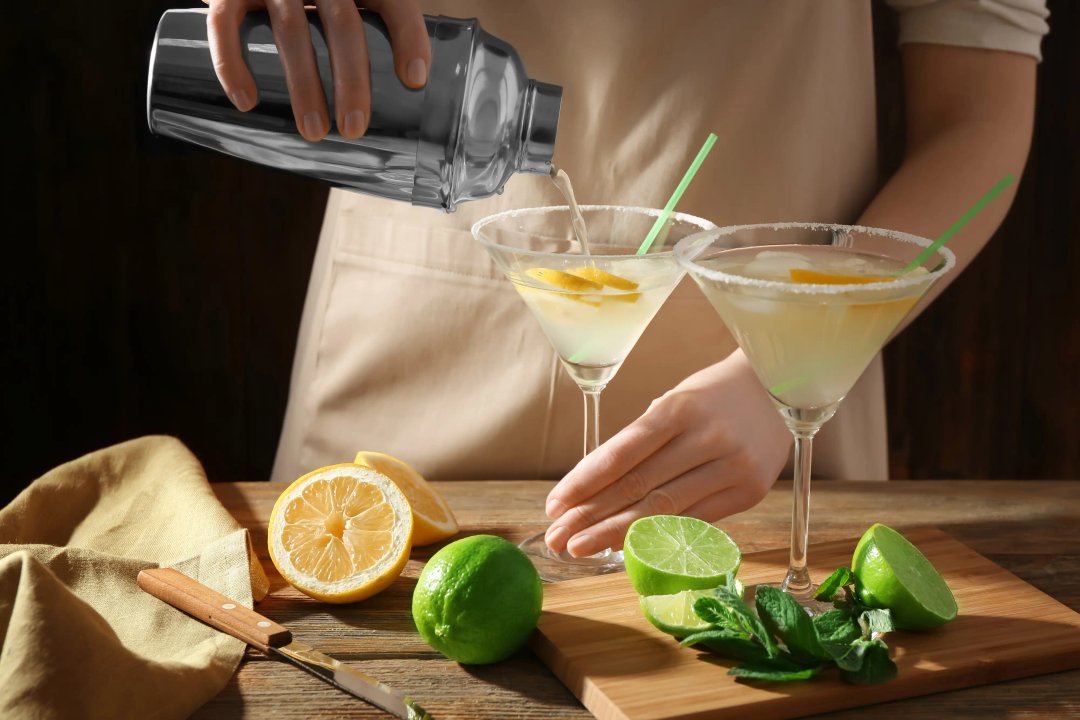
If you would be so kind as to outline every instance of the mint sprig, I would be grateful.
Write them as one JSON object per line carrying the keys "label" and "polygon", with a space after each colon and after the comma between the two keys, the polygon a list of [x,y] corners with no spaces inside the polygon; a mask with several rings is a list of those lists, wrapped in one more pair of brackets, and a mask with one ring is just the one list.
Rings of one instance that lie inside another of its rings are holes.
{"label": "mint sprig", "polygon": [[713,596],[699,598],[694,604],[694,613],[710,626],[682,640],[682,646],[699,645],[725,657],[741,662],[727,673],[742,680],[772,682],[808,680],[830,666],[836,666],[845,680],[855,684],[876,684],[895,679],[897,670],[882,636],[894,629],[890,611],[869,608],[858,602],[853,586],[854,576],[848,568],[839,568],[822,585],[814,596],[833,601],[835,608],[812,618],[790,595],[770,586],[758,585],[755,591],[755,611],[729,586],[715,589]]}

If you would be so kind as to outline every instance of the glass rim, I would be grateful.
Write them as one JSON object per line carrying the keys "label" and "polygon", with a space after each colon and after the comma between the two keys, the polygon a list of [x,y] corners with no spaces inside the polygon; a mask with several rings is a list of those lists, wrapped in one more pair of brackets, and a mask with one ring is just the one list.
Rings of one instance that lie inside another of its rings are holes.
{"label": "glass rim", "polygon": [[[470,232],[477,241],[486,246],[508,250],[525,255],[540,257],[562,258],[575,254],[532,250],[510,246],[486,239],[482,236],[481,231],[487,225],[513,217],[533,215],[556,211],[570,211],[570,206],[565,204],[546,206],[522,208],[507,210],[483,217],[471,226]],[[582,205],[577,206],[582,212],[611,210],[628,211],[651,217],[658,217],[663,213],[663,209],[638,206],[628,206],[604,204]],[[701,228],[687,238],[716,230],[718,226],[713,222],[701,217],[675,211],[670,214],[671,219]],[[634,252],[618,254],[604,253],[590,253],[591,257],[606,259],[631,258],[655,258],[672,256],[674,252],[674,244],[670,249],[638,255]],[[646,238],[643,234],[642,241]]]}
{"label": "glass rim", "polygon": [[[935,254],[944,257],[944,264],[922,275],[898,275],[896,279],[877,282],[836,284],[805,283],[751,278],[705,267],[696,262],[696,257],[716,239],[740,232],[755,230],[776,230],[847,231],[908,242],[925,249],[933,242],[924,237],[900,231],[874,227],[836,223],[808,222],[777,222],[724,226],[705,230],[678,240],[673,249],[677,261],[689,272],[716,282],[756,289],[780,291],[809,295],[837,295],[854,291],[874,291],[914,287],[934,281],[956,265],[955,253],[943,246],[936,249]],[[746,247],[771,247],[768,245],[747,245]],[[690,256],[696,250],[698,255]],[[711,242],[702,244],[707,239]]]}

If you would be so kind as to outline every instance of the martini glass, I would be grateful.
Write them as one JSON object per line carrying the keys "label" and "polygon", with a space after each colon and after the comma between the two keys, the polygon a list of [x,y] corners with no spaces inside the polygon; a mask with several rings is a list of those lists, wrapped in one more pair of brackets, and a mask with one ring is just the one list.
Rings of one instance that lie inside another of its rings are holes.
{"label": "martini glass", "polygon": [[[574,231],[568,206],[558,206],[507,211],[482,219],[471,230],[516,289],[550,341],[566,372],[582,390],[585,410],[584,455],[599,446],[599,400],[602,391],[613,378],[654,316],[685,273],[675,260],[671,247],[678,239],[716,227],[707,220],[672,212],[646,254],[636,254],[662,210],[619,206],[579,206],[588,231],[588,254],[584,254]],[[596,575],[622,569],[622,552],[609,550],[577,559],[566,552],[554,553],[547,547],[542,533],[526,539],[520,547],[529,555],[543,578],[551,581]]]}
{"label": "martini glass", "polygon": [[674,249],[678,263],[692,275],[737,341],[795,438],[794,489],[789,568],[780,586],[811,611],[823,609],[813,601],[814,587],[807,566],[812,441],[816,433],[834,414],[847,393],[902,320],[933,283],[956,264],[954,255],[944,247],[937,250],[924,265],[905,273],[906,266],[931,242],[927,239],[889,230],[829,224],[783,223],[719,228],[686,238]]}

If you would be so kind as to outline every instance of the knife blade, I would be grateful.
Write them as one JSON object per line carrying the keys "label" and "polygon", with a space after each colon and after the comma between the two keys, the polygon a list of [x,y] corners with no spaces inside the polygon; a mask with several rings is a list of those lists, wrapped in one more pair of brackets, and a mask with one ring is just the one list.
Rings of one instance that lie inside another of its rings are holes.
{"label": "knife blade", "polygon": [[408,697],[366,674],[316,650],[308,645],[293,639],[290,630],[172,568],[153,568],[140,571],[137,581],[140,588],[200,621],[247,643],[269,656],[284,660],[313,674],[340,689],[404,720],[434,720],[429,714]]}

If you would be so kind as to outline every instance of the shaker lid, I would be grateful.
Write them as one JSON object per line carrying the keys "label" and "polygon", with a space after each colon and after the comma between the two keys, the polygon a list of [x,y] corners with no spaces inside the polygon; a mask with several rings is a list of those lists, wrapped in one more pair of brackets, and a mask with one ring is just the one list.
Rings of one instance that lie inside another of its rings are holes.
{"label": "shaker lid", "polygon": [[526,172],[545,173],[549,172],[554,151],[555,141],[561,107],[562,90],[561,86],[531,80],[527,91],[525,116],[527,124],[524,134],[521,157],[519,163],[519,171]]}

